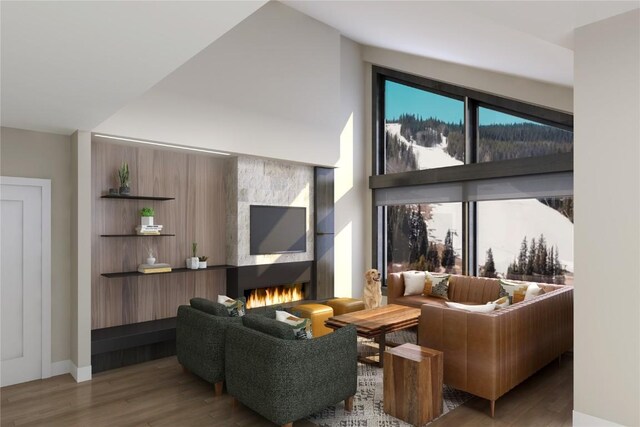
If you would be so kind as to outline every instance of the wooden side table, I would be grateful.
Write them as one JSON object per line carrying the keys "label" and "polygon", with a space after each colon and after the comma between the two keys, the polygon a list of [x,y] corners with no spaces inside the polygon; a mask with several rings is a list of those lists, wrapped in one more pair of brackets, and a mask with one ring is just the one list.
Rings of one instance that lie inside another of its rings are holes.
{"label": "wooden side table", "polygon": [[384,352],[384,411],[388,414],[416,426],[421,426],[442,414],[443,362],[443,352],[411,344],[404,344]]}

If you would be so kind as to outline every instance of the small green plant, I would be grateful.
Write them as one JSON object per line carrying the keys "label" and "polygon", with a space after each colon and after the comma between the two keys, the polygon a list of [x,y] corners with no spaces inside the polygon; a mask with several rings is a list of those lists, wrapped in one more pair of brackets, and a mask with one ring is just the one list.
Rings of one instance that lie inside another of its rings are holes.
{"label": "small green plant", "polygon": [[196,257],[197,249],[198,244],[195,242],[193,242],[192,245],[192,251],[193,257]]}
{"label": "small green plant", "polygon": [[145,207],[140,210],[140,216],[145,217],[154,217],[155,212],[153,208]]}
{"label": "small green plant", "polygon": [[123,161],[120,167],[117,172],[117,178],[120,184],[120,187],[129,187],[130,180],[129,179],[129,170],[128,163]]}
{"label": "small green plant", "polygon": [[202,256],[198,257],[200,262],[206,262],[208,258],[207,256]]}

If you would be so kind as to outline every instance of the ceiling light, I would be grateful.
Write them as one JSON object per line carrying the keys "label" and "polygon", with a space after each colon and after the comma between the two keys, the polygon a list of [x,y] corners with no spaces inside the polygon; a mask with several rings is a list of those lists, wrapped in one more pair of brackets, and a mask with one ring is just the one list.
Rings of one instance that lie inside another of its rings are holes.
{"label": "ceiling light", "polygon": [[219,155],[229,156],[230,154],[228,153],[205,149],[188,147],[173,144],[156,142],[134,139],[112,136],[108,135],[96,134],[93,136],[104,138],[124,141],[157,146],[165,147],[169,148],[201,152]]}

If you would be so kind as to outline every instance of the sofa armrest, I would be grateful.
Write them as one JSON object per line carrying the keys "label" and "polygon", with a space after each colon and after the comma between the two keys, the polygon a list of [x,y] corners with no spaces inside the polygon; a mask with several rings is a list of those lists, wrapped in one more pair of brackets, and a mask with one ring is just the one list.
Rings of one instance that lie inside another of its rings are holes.
{"label": "sofa armrest", "polygon": [[228,329],[225,346],[226,373],[227,389],[230,394],[249,407],[275,423],[280,425],[297,420],[354,395],[357,389],[357,337],[355,327],[347,326],[327,335],[311,340],[284,340],[244,327],[234,325]]}
{"label": "sofa armrest", "polygon": [[387,300],[388,304],[396,303],[397,298],[404,296],[404,281],[402,273],[389,273],[387,279]]}
{"label": "sofa armrest", "polygon": [[224,380],[224,355],[225,333],[230,324],[241,324],[241,318],[223,317],[212,315],[185,305],[178,307],[176,326],[176,352],[179,363],[190,371],[211,383],[218,382]]}

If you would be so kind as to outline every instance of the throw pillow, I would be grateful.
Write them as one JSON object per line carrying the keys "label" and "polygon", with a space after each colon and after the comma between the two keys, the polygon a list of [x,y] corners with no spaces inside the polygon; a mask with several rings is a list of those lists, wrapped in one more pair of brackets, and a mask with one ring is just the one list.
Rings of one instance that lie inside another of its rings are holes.
{"label": "throw pillow", "polygon": [[525,301],[528,300],[532,299],[538,296],[542,293],[542,290],[536,283],[529,285],[526,290],[524,298]]}
{"label": "throw pillow", "polygon": [[[427,272],[423,289],[423,295],[448,300],[448,296],[449,282],[450,274],[436,274]],[[429,293],[425,292],[429,289]]]}
{"label": "throw pillow", "polygon": [[530,283],[506,280],[501,278],[499,281],[501,288],[499,295],[501,297],[508,296],[509,298],[510,304],[515,304],[515,303],[523,301],[525,297],[526,290]]}
{"label": "throw pillow", "polygon": [[297,317],[285,311],[278,310],[276,313],[276,320],[282,322],[289,325],[293,328],[295,339],[312,339],[311,324],[310,319]]}
{"label": "throw pillow", "polygon": [[490,304],[491,303],[496,305],[496,308],[504,308],[509,306],[509,298],[508,296],[504,296],[492,302],[486,304]]}
{"label": "throw pillow", "polygon": [[490,302],[484,305],[471,305],[463,304],[447,301],[445,303],[448,307],[453,308],[464,310],[471,312],[476,312],[485,313],[490,312],[495,310],[497,304]]}
{"label": "throw pillow", "polygon": [[228,312],[229,317],[241,317],[245,315],[245,305],[243,301],[239,299],[235,300],[228,297],[224,295],[218,295],[218,303],[224,305]]}
{"label": "throw pillow", "polygon": [[295,339],[294,331],[291,326],[277,320],[254,314],[248,314],[242,317],[242,321],[244,326],[251,329],[270,335],[276,338],[291,340]]}
{"label": "throw pillow", "polygon": [[228,311],[224,305],[202,298],[197,298],[190,299],[190,305],[194,308],[200,311],[213,315],[223,317],[228,317],[229,315]]}
{"label": "throw pillow", "polygon": [[405,288],[404,292],[404,296],[413,295],[419,295],[423,292],[425,281],[426,273],[423,271],[406,271],[402,273],[404,281]]}

